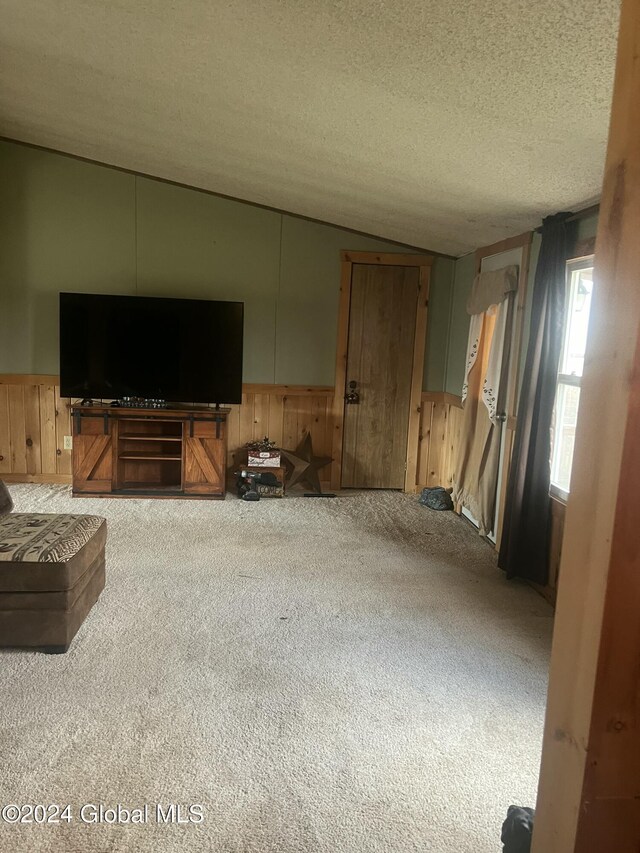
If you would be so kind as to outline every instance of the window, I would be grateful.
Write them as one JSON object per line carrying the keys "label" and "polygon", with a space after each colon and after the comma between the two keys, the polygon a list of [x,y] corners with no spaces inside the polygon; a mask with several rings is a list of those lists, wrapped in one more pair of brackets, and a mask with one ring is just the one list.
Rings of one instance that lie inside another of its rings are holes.
{"label": "window", "polygon": [[593,287],[593,257],[568,262],[566,276],[567,289],[563,344],[561,353],[552,426],[551,494],[565,500],[569,493],[574,446],[584,360]]}

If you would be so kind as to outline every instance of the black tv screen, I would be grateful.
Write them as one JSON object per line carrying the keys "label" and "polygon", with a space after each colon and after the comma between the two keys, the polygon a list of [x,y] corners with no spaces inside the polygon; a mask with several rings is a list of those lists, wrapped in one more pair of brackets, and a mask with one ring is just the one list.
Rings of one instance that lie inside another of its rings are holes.
{"label": "black tv screen", "polygon": [[60,293],[60,380],[62,396],[116,400],[127,396],[187,403],[240,403],[242,391],[243,302],[64,293]]}

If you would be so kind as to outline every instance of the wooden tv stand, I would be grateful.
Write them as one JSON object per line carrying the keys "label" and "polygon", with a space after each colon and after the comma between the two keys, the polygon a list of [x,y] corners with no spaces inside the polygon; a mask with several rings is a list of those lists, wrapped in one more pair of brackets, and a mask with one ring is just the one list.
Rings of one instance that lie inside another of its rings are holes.
{"label": "wooden tv stand", "polygon": [[72,406],[73,463],[72,492],[74,496],[150,497],[223,499],[225,495],[225,482],[227,447],[227,417],[230,410],[205,407],[184,407],[173,404],[170,408],[156,409],[77,405]]}

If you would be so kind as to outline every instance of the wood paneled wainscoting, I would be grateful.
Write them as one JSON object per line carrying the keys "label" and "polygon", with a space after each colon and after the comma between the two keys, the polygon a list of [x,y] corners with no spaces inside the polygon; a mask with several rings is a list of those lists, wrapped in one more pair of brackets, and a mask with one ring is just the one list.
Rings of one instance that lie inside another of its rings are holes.
{"label": "wood paneled wainscoting", "polygon": [[70,401],[59,397],[59,377],[50,375],[20,375],[0,375],[0,477],[9,482],[38,482],[71,483],[71,449],[64,449],[65,436],[71,436]]}
{"label": "wood paneled wainscoting", "polygon": [[435,392],[423,392],[422,397],[418,452],[417,484],[419,488],[439,486],[452,487],[453,471],[462,422],[462,407],[461,398],[449,393]]}
{"label": "wood paneled wainscoting", "polygon": [[[71,449],[65,446],[65,436],[71,436],[70,410],[71,400],[60,396],[58,376],[53,375],[0,374],[0,477],[9,482],[71,483]],[[280,446],[294,449],[308,430],[311,434],[316,455],[331,456],[334,428],[332,408],[334,387],[316,386],[312,387],[262,384],[246,384],[243,388],[242,405],[232,406],[228,422],[229,433],[227,466],[230,472],[238,461],[238,453],[247,441],[267,435]],[[460,422],[460,398],[440,392],[422,392],[416,490],[424,486],[451,485],[453,460]],[[327,483],[331,477],[327,467],[322,473]]]}
{"label": "wood paneled wainscoting", "polygon": [[[70,407],[72,400],[60,397],[58,376],[45,375],[6,375],[0,375],[0,477],[8,482],[71,483],[71,449],[65,446],[65,436],[71,436]],[[332,421],[333,387],[246,384],[243,388],[243,400],[241,405],[232,406],[228,421],[228,453],[227,466],[230,473],[238,461],[238,452],[247,441],[267,435],[278,444],[287,448],[295,448],[307,431],[311,433],[315,453],[330,456],[332,441]],[[329,469],[325,478],[329,481]]]}

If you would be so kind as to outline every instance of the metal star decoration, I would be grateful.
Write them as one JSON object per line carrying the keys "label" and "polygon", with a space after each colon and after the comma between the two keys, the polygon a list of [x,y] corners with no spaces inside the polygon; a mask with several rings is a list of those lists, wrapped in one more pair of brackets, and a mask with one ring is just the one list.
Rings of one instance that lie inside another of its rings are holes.
{"label": "metal star decoration", "polygon": [[321,493],[318,471],[333,461],[330,457],[318,457],[313,454],[311,435],[307,433],[298,446],[295,451],[281,450],[282,455],[293,468],[288,472],[287,486],[290,488],[300,482],[305,483],[317,493]]}

